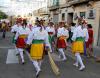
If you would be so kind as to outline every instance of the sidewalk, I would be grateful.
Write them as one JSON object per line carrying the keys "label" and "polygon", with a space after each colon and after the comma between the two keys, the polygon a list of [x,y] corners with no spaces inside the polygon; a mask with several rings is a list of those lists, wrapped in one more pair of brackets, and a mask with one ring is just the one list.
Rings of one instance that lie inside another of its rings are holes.
{"label": "sidewalk", "polygon": [[[66,55],[69,56],[73,59],[75,59],[75,57],[73,53],[71,51],[71,44],[68,44],[67,50],[66,51]],[[100,56],[100,47],[99,46],[95,46],[93,47],[94,53],[95,58],[96,56]]]}
{"label": "sidewalk", "polygon": [[95,46],[93,47],[94,53],[94,54],[97,58],[99,56],[100,58],[100,47],[99,46]]}

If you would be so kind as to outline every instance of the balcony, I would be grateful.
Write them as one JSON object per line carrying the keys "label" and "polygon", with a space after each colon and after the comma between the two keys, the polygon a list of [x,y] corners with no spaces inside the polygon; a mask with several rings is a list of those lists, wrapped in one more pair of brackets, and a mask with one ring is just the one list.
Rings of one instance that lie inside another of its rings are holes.
{"label": "balcony", "polygon": [[48,8],[50,9],[48,10],[52,11],[60,8],[58,7],[60,6],[52,6]]}
{"label": "balcony", "polygon": [[59,9],[59,0],[53,0],[53,2],[52,6],[48,7],[50,11],[54,10]]}
{"label": "balcony", "polygon": [[92,1],[90,0],[69,0],[68,2],[70,5],[74,5],[82,3]]}

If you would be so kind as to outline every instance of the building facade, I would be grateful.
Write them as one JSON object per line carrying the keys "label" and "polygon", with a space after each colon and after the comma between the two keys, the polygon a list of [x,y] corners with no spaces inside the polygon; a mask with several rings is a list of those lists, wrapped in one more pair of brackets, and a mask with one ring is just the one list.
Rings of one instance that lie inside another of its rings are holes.
{"label": "building facade", "polygon": [[100,46],[100,33],[99,35],[100,31],[100,0],[79,0],[81,1],[77,0],[76,1],[74,0],[71,2],[70,0],[69,4],[70,4],[67,8],[67,20],[65,21],[70,20],[70,17],[72,21],[70,22],[76,22],[76,17],[84,17],[89,24],[92,24],[94,32],[94,46]]}
{"label": "building facade", "polygon": [[58,23],[59,19],[59,0],[48,0],[49,2],[47,3],[49,3],[48,7],[49,9],[50,21],[53,21],[55,24]]}
{"label": "building facade", "polygon": [[51,19],[54,23],[57,23],[61,21],[68,22],[68,23],[75,22],[76,24],[76,18],[79,17],[84,17],[89,24],[92,24],[94,32],[94,46],[100,46],[100,33],[99,35],[100,31],[100,0],[57,0],[60,2],[58,2],[59,4],[58,5],[54,5],[53,2],[55,0],[47,0],[51,2],[48,3],[50,4],[48,8],[49,8],[49,12]]}

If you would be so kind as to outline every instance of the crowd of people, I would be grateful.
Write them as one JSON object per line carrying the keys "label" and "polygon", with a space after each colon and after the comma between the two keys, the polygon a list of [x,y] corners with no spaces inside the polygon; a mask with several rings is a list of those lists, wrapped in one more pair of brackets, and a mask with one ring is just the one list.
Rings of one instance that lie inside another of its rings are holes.
{"label": "crowd of people", "polygon": [[75,23],[71,23],[70,26],[67,24],[63,22],[60,22],[56,25],[55,26],[53,22],[48,22],[48,26],[44,26],[44,21],[42,20],[36,20],[35,24],[34,26],[27,24],[27,22],[28,21],[24,20],[20,22],[16,21],[16,24],[11,28],[11,32],[14,33],[13,39],[13,43],[15,44],[16,51],[17,53],[15,54],[20,54],[21,60],[23,65],[25,62],[23,53],[26,48],[29,51],[31,59],[33,64],[36,69],[36,76],[37,78],[40,73],[41,69],[41,65],[43,61],[43,59],[47,51],[51,51],[49,52],[51,53],[55,52],[55,49],[57,49],[59,56],[59,58],[63,61],[67,60],[65,53],[67,46],[69,46],[69,42],[71,45],[71,50],[74,55],[75,55],[76,59],[74,64],[73,65],[80,68],[78,69],[81,71],[85,69],[85,65],[82,60],[81,55],[82,54],[87,57],[93,57],[93,32],[92,25],[87,23],[84,19],[80,18],[79,18],[76,24]]}
{"label": "crowd of people", "polygon": [[9,24],[9,22],[4,20],[2,20],[4,21],[0,20],[0,32],[2,32],[2,38],[5,38],[6,34],[6,31],[8,31],[10,27]]}

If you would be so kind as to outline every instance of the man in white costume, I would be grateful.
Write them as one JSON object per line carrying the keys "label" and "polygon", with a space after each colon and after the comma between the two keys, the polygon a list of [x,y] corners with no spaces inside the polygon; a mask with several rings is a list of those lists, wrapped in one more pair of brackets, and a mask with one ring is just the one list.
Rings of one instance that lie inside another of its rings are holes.
{"label": "man in white costume", "polygon": [[[85,70],[85,65],[84,65],[80,55],[81,54],[85,53],[84,52],[84,32],[82,28],[82,19],[80,18],[79,17],[77,27],[75,29],[73,33],[72,40],[73,40],[72,47],[72,51],[75,55],[76,59],[76,62],[72,65],[75,65],[77,68],[79,65],[80,63],[80,67],[79,69],[81,72],[84,68]],[[87,39],[86,37],[85,39]]]}
{"label": "man in white costume", "polygon": [[43,53],[44,49],[44,45],[47,49],[48,48],[50,47],[50,44],[48,40],[48,34],[46,30],[44,30],[44,29],[41,25],[39,21],[37,23],[37,27],[33,28],[32,32],[29,34],[27,42],[27,45],[30,45],[31,44],[30,56],[31,56],[33,64],[36,69],[36,77],[38,77],[41,70],[41,63],[43,58],[44,52]]}
{"label": "man in white costume", "polygon": [[16,47],[17,47],[20,54],[21,60],[23,65],[25,61],[24,60],[23,52],[26,45],[26,42],[28,34],[31,32],[29,28],[27,27],[27,23],[23,23],[23,25],[19,27],[19,28],[15,36],[15,40],[18,41],[16,43]]}
{"label": "man in white costume", "polygon": [[48,38],[51,45],[50,48],[50,52],[54,52],[54,46],[53,48],[54,44],[54,40],[55,30],[54,26],[52,22],[51,21],[47,27],[46,26],[46,31],[47,31],[49,36],[48,37],[50,38]]}
{"label": "man in white costume", "polygon": [[64,22],[60,22],[59,24],[60,26],[57,31],[57,47],[60,55],[58,56],[61,57],[62,55],[62,61],[66,60],[67,59],[64,52],[64,48],[67,48],[67,39],[69,36],[69,34],[67,28],[65,26]]}
{"label": "man in white costume", "polygon": [[14,33],[13,37],[12,42],[13,43],[15,44],[16,55],[20,54],[19,53],[18,50],[16,46],[16,41],[14,38],[15,38],[16,33],[21,25],[20,23],[16,22],[16,24],[15,25],[11,27],[11,32]]}

